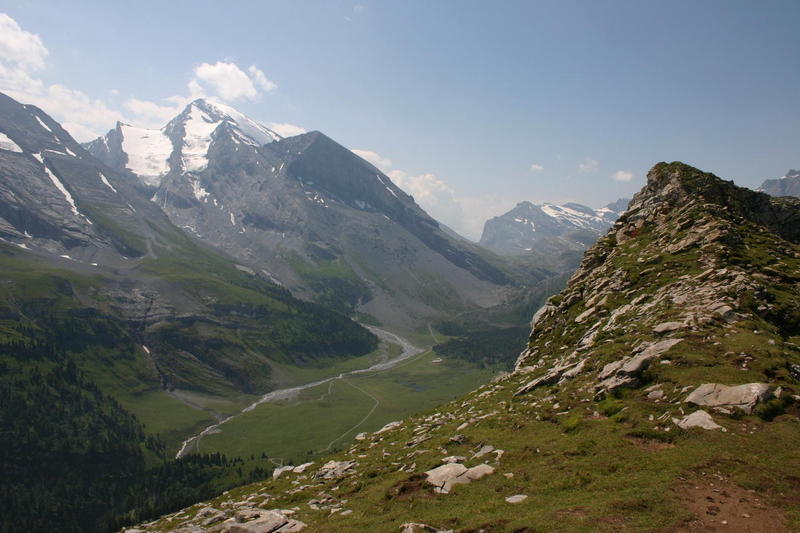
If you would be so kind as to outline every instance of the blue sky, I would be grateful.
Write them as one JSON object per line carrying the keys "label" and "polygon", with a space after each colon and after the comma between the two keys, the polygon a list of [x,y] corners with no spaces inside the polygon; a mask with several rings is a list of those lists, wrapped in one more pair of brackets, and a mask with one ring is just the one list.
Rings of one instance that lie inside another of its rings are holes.
{"label": "blue sky", "polygon": [[[800,165],[800,1],[565,1],[539,2],[405,1],[165,2],[13,1],[0,2],[0,11],[19,27],[21,44],[0,41],[0,89],[41,106],[83,139],[111,128],[117,119],[154,126],[194,93],[188,83],[263,122],[320,130],[381,166],[434,216],[472,237],[478,237],[484,220],[522,201],[577,201],[595,207],[637,192],[654,162],[682,160],[751,188]],[[6,41],[18,31],[5,24]]]}

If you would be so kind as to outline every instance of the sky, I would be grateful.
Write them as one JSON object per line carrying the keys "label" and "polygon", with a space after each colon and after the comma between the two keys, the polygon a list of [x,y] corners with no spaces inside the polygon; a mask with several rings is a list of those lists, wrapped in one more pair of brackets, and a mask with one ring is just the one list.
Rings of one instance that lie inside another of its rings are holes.
{"label": "sky", "polygon": [[485,219],[502,214],[519,202],[578,202],[595,208],[633,194],[645,184],[647,170],[657,162],[680,160],[750,188],[800,166],[800,3],[796,1],[681,0],[427,1],[142,1],[132,2],[36,0],[0,0],[0,90],[26,103],[35,103],[60,121],[81,142],[107,132],[118,121],[159,128],[196,96],[219,99],[287,136],[317,129],[377,165],[434,217],[472,239],[479,239]]}

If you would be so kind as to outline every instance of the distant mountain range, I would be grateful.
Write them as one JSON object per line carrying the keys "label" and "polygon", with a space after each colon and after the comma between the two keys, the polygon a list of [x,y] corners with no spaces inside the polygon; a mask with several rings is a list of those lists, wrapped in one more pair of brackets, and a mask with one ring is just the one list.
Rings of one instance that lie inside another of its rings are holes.
{"label": "distant mountain range", "polygon": [[568,203],[561,205],[546,203],[536,205],[528,201],[520,202],[510,211],[500,216],[487,220],[479,243],[501,255],[522,255],[532,253],[556,253],[568,250],[581,250],[593,244],[602,233],[606,231],[625,210],[628,204],[629,199],[620,199],[599,209],[595,209],[576,203]]}
{"label": "distant mountain range", "polygon": [[790,169],[787,174],[779,178],[773,179],[766,179],[758,189],[758,190],[766,193],[772,196],[793,196],[800,197],[800,170]]}
{"label": "distant mountain range", "polygon": [[136,182],[168,216],[173,223],[205,242],[217,246],[253,270],[301,295],[348,314],[409,330],[450,313],[498,304],[516,285],[540,281],[552,273],[513,266],[480,247],[457,237],[432,218],[377,168],[318,131],[285,138],[229,107],[203,98],[192,102],[161,130],[148,130],[120,124],[105,136],[85,145],[90,153]]}

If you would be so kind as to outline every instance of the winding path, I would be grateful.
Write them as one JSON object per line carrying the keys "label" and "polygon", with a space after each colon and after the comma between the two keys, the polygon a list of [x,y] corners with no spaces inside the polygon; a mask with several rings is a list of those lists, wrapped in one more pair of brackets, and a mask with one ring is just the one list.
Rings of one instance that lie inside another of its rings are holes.
{"label": "winding path", "polygon": [[[355,370],[313,382],[289,388],[275,390],[264,395],[250,405],[244,408],[240,413],[229,416],[205,428],[199,433],[184,440],[180,449],[176,455],[176,459],[184,457],[195,447],[199,452],[200,442],[204,436],[217,432],[221,426],[236,417],[251,411],[261,404],[291,398],[304,390],[337,380],[343,380],[345,376],[380,372],[393,368],[404,361],[424,351],[396,334],[374,326],[365,326],[376,335],[385,341],[401,345],[402,351],[400,355],[390,360],[374,364],[367,368]],[[376,403],[366,417],[353,428],[330,443],[328,449],[338,440],[364,422],[378,406],[379,402],[369,394],[348,382],[348,384],[360,390],[372,398]]]}
{"label": "winding path", "polygon": [[350,433],[354,431],[369,419],[369,418],[380,405],[380,401],[370,393],[346,380],[342,381],[359,391],[374,401],[373,405],[369,412],[356,424],[352,427],[328,443],[328,445],[318,452],[328,452],[336,442],[340,440]]}

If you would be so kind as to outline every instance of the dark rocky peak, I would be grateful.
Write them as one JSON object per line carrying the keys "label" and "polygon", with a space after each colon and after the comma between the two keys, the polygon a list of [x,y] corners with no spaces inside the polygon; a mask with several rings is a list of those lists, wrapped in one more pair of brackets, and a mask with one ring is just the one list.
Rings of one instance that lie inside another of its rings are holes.
{"label": "dark rocky peak", "polygon": [[396,223],[452,263],[470,272],[480,279],[500,284],[511,284],[509,277],[481,256],[451,240],[440,228],[439,223],[418,206],[412,197],[395,185],[390,178],[374,166],[317,130],[265,146],[261,152],[281,152],[286,163],[285,170],[288,176],[297,180],[308,191],[318,192],[351,208],[372,213],[377,213]]}
{"label": "dark rocky peak", "polygon": [[[319,190],[352,207],[367,210],[399,215],[404,211],[409,210],[419,217],[430,218],[416,204],[413,199],[393,183],[390,178],[371,164],[319,131],[314,131],[287,139],[275,145],[275,149],[284,153],[288,173],[293,177]],[[431,218],[432,225],[438,226]]]}

